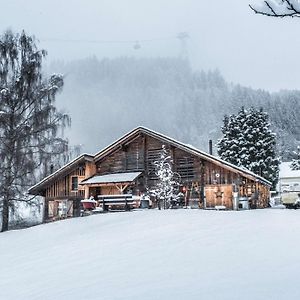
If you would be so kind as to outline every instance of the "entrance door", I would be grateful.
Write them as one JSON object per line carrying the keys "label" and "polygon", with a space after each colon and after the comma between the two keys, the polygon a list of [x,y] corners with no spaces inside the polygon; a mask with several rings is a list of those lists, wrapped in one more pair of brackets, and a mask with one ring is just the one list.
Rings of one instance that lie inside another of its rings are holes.
{"label": "entrance door", "polygon": [[227,185],[223,184],[225,185],[207,185],[205,188],[206,208],[213,208],[216,206],[224,206],[229,209],[233,209],[232,198],[232,194],[233,188],[232,190],[232,185]]}

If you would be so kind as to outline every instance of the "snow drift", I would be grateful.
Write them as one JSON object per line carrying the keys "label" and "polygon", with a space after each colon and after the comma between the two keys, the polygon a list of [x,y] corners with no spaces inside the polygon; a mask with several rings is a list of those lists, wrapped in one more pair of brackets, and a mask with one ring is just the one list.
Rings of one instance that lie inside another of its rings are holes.
{"label": "snow drift", "polygon": [[42,225],[24,230],[12,231],[0,234],[0,255],[1,259],[0,284],[0,299],[146,299],[271,299],[299,299],[298,277],[300,266],[299,251],[300,211],[267,209],[263,210],[237,212],[231,211],[172,210],[161,211],[153,210],[103,214]]}

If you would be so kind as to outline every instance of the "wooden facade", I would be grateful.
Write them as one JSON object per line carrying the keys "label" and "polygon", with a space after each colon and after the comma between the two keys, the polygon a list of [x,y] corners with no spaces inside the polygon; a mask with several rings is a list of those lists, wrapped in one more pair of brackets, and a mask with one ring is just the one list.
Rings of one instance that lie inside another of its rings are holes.
{"label": "wooden facade", "polygon": [[95,174],[95,166],[93,160],[93,156],[84,154],[49,176],[44,179],[39,183],[31,188],[29,191],[30,194],[43,196],[45,200],[44,207],[44,221],[53,220],[76,216],[80,216],[81,205],[80,201],[87,197],[88,193],[87,189],[79,184],[82,180]]}
{"label": "wooden facade", "polygon": [[[241,169],[194,148],[176,141],[170,138],[145,128],[140,127],[135,129],[95,155],[83,155],[40,182],[28,191],[32,194],[37,194],[45,197],[45,219],[54,219],[62,217],[75,216],[79,215],[80,207],[80,200],[87,198],[91,195],[98,195],[128,193],[138,196],[144,193],[155,185],[158,180],[155,173],[154,162],[158,160],[164,144],[172,159],[174,172],[180,174],[181,187],[184,192],[185,204],[192,207],[206,209],[221,206],[230,209],[234,209],[233,194],[237,193],[239,197],[246,197],[249,201],[250,208],[263,208],[268,206],[270,182],[246,170]],[[84,184],[85,180],[97,176],[120,173],[129,173],[132,172],[141,172],[141,176],[131,182],[124,183],[108,182]]]}

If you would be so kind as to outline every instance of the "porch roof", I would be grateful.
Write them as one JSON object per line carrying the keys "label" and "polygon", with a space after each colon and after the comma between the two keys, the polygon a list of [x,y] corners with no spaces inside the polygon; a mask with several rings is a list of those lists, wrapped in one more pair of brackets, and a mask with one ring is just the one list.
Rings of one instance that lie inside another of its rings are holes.
{"label": "porch roof", "polygon": [[88,179],[84,180],[79,183],[81,185],[103,184],[116,183],[125,183],[132,182],[143,173],[141,172],[128,172],[126,173],[120,173],[101,175],[96,175]]}

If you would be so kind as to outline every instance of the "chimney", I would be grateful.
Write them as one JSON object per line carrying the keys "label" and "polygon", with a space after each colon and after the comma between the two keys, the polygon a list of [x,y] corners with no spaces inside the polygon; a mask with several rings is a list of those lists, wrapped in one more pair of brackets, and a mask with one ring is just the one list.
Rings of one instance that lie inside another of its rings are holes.
{"label": "chimney", "polygon": [[54,170],[54,165],[52,163],[50,166],[50,174],[52,174]]}
{"label": "chimney", "polygon": [[213,155],[213,151],[212,140],[209,140],[209,154],[212,155]]}

